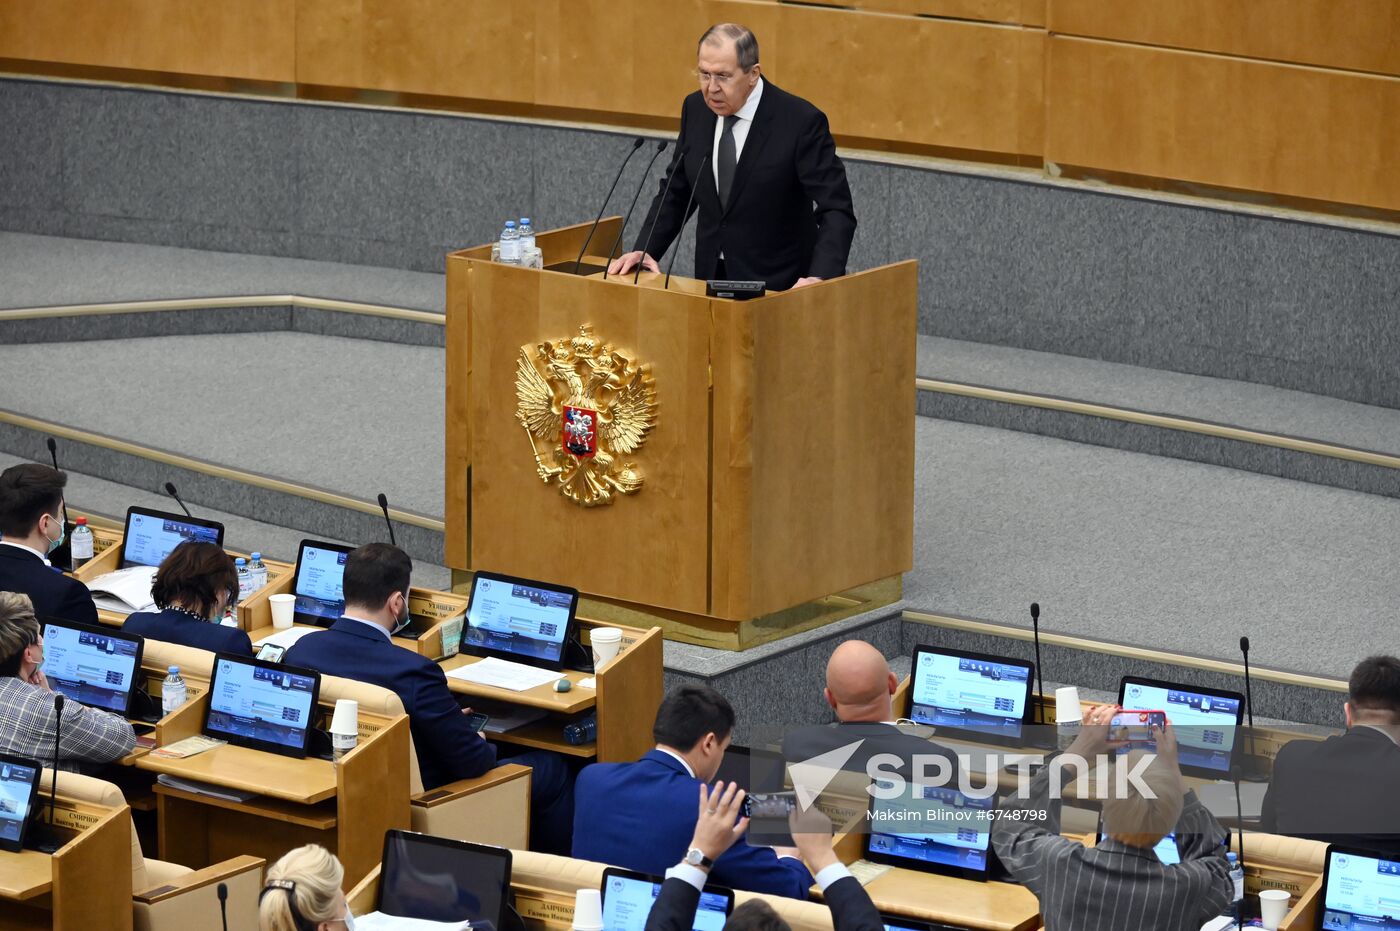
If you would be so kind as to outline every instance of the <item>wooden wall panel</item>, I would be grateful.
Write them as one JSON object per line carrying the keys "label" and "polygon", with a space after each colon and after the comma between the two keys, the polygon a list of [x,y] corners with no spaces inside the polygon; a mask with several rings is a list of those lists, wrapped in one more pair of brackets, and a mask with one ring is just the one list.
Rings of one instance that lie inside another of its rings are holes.
{"label": "wooden wall panel", "polygon": [[1029,49],[1036,56],[1044,33],[1014,27],[783,5],[779,18],[780,51],[774,77],[784,88],[811,100],[826,112],[837,135],[997,153],[1034,154],[1039,151],[1039,138],[1026,139],[1022,123],[1025,106],[1039,107],[1042,94],[1039,69],[1024,69],[1021,62]]}
{"label": "wooden wall panel", "polygon": [[858,10],[866,12],[881,12],[915,16],[937,17],[1012,24],[1044,25],[1046,0],[804,0],[806,4]]}
{"label": "wooden wall panel", "polygon": [[1400,73],[1400,0],[1171,0],[1054,0],[1050,5],[1050,28],[1055,33],[1139,43],[1390,74]]}
{"label": "wooden wall panel", "polygon": [[301,83],[512,102],[529,102],[534,98],[535,12],[534,4],[436,0],[297,0],[296,76]]}
{"label": "wooden wall panel", "polygon": [[1400,79],[1054,36],[1049,47],[1046,157],[1049,161],[1137,175],[1394,210],[1400,209],[1400,172],[1394,171],[1394,154],[1400,147]]}
{"label": "wooden wall panel", "polygon": [[283,82],[295,81],[292,55],[295,33],[295,0],[240,0],[236,3],[203,3],[175,0],[0,0],[0,57],[51,62]]}

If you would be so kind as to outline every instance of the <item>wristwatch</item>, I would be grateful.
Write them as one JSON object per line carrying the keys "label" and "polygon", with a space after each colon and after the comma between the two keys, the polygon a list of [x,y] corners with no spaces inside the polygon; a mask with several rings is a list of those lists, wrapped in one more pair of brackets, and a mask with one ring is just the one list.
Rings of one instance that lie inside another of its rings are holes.
{"label": "wristwatch", "polygon": [[684,862],[689,865],[698,867],[709,870],[713,865],[714,861],[704,855],[704,853],[698,848],[690,848],[687,852],[684,858]]}

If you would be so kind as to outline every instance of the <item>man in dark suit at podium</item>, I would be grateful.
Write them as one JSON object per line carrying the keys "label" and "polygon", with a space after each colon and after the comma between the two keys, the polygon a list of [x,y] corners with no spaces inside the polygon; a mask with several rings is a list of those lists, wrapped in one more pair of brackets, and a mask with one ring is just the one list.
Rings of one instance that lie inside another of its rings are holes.
{"label": "man in dark suit at podium", "polygon": [[[785,92],[761,76],[756,37],[737,23],[711,26],[699,41],[696,66],[701,88],[684,99],[677,151],[684,154],[668,192],[655,198],[633,249],[611,263],[610,274],[626,274],[640,261],[648,271],[660,271],[653,255],[663,255],[680,233],[687,218],[683,213],[695,185],[694,209],[698,210],[694,277],[764,281],[770,290],[784,290],[844,274],[856,223],[849,186],[824,114],[809,102]],[[647,237],[655,218],[655,232]]]}
{"label": "man in dark suit at podium", "polygon": [[34,462],[11,467],[0,474],[0,590],[28,595],[37,616],[98,624],[97,610],[88,589],[82,582],[66,576],[49,562],[47,555],[62,544],[64,538],[63,505],[67,475],[62,472]]}
{"label": "man in dark suit at podium", "polygon": [[1358,664],[1350,678],[1345,713],[1348,731],[1321,741],[1296,739],[1279,749],[1261,813],[1262,831],[1369,848],[1390,856],[1400,856],[1400,743],[1400,658],[1374,655]]}

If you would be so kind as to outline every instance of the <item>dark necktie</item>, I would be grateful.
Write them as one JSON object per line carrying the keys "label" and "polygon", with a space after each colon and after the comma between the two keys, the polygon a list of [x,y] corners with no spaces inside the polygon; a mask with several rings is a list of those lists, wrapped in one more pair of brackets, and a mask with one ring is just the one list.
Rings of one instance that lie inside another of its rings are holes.
{"label": "dark necktie", "polygon": [[732,115],[724,118],[724,125],[719,143],[717,167],[717,189],[721,208],[726,208],[736,168],[736,149],[733,128],[739,117]]}

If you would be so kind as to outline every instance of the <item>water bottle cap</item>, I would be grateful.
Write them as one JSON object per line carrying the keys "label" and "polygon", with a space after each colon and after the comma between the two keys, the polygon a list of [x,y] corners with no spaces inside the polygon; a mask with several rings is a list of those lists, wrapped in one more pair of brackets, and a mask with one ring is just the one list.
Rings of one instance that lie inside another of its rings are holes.
{"label": "water bottle cap", "polygon": [[176,665],[172,665],[168,667],[168,673],[171,675],[179,675],[180,667]]}
{"label": "water bottle cap", "polygon": [[520,225],[529,225],[531,221],[529,217],[522,217],[520,220]]}
{"label": "water bottle cap", "polygon": [[235,567],[241,567],[246,566],[247,562],[245,558],[241,557],[237,557],[235,560]]}
{"label": "water bottle cap", "polygon": [[255,561],[259,561],[261,558],[261,553],[256,551],[251,553],[251,558]]}
{"label": "water bottle cap", "polygon": [[515,221],[511,220],[507,220],[505,223],[505,228],[514,228],[516,225]]}
{"label": "water bottle cap", "polygon": [[1237,861],[1237,854],[1234,852],[1227,852],[1227,861],[1233,864]]}
{"label": "water bottle cap", "polygon": [[87,523],[87,518],[82,516],[76,518],[76,524],[79,526],[85,526]]}

